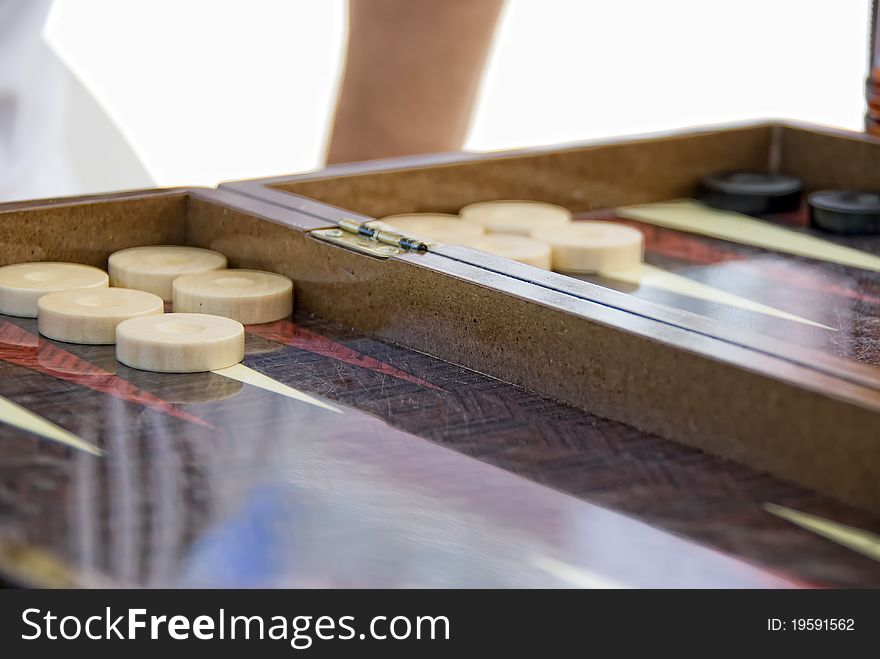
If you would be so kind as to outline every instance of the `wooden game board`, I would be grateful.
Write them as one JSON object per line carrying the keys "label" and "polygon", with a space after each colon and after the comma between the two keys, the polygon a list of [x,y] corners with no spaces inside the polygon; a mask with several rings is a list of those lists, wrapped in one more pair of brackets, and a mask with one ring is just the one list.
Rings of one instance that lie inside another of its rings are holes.
{"label": "wooden game board", "polygon": [[[0,206],[1,263],[62,259],[102,266],[113,250],[143,244],[191,244],[224,252],[233,266],[273,270],[295,279],[297,308],[292,319],[250,327],[243,367],[216,373],[173,375],[136,371],[116,363],[112,347],[64,344],[38,337],[34,320],[0,317],[0,569],[8,581],[41,585],[331,585],[792,586],[815,585],[877,586],[880,574],[869,536],[877,533],[877,395],[875,366],[814,344],[802,345],[614,286],[539,272],[459,247],[375,255],[318,238],[340,218],[361,216],[326,205],[360,200],[360,212],[444,208],[478,198],[477,187],[443,206],[430,198],[431,183],[454,191],[475,176],[471,166],[494,168],[506,159],[472,157],[463,164],[394,170],[308,177],[272,186],[317,186],[338,196],[320,202],[250,183],[219,190],[164,190]],[[518,169],[549,181],[561,178],[530,162],[597,158],[628,173],[646,153],[677,153],[671,145],[706,139],[708,154],[746,161],[791,128],[758,127],[524,155]],[[521,178],[494,173],[484,198],[519,189]],[[668,241],[649,237],[649,259],[671,268]],[[393,191],[415,196],[422,184],[425,206],[386,200]],[[671,199],[658,192],[602,206]],[[837,141],[865,148],[861,140],[815,133],[815,139]],[[794,523],[779,516],[791,510],[816,516]],[[695,176],[699,150],[693,147],[688,165]],[[537,187],[515,196],[537,197]]]}

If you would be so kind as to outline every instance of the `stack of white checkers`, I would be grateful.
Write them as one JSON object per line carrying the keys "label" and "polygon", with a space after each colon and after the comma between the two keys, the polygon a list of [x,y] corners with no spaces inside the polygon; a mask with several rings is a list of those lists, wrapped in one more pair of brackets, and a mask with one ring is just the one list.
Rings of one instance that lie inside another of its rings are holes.
{"label": "stack of white checkers", "polygon": [[[108,272],[83,264],[52,262],[23,263],[0,267],[0,314],[37,319],[38,332],[52,340],[84,344],[115,344],[117,361],[133,368],[158,372],[177,373],[209,371],[232,366],[243,359],[245,343],[244,325],[277,321],[290,315],[293,307],[293,285],[290,279],[275,273],[251,270],[228,269],[226,256],[210,250],[181,246],[146,246],[122,250],[109,256]],[[165,305],[170,299],[173,313],[165,313]]]}
{"label": "stack of white checkers", "polygon": [[537,267],[565,272],[588,273],[636,269],[642,262],[644,249],[642,232],[623,224],[601,221],[573,221],[571,210],[562,207],[537,201],[503,200],[481,202],[465,206],[458,215],[431,213],[402,214],[384,217],[373,224],[431,243],[445,243],[462,245]]}

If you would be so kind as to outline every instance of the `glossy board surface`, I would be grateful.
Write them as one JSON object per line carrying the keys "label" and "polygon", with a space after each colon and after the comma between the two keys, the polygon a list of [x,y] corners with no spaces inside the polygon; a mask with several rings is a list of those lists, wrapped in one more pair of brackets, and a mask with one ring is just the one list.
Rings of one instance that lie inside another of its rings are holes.
{"label": "glossy board surface", "polygon": [[0,395],[101,450],[100,456],[6,423],[1,426],[4,458],[0,466],[2,566],[8,578],[48,584],[183,586],[536,586],[591,587],[673,586],[780,587],[817,585],[880,586],[880,563],[768,513],[763,504],[774,503],[877,533],[878,519],[770,477],[592,415],[457,366],[308,317],[248,328],[246,367],[264,377],[243,382],[218,374],[169,375],[136,371],[115,363],[112,347],[62,344],[37,337],[34,320],[0,318]]}
{"label": "glossy board surface", "polygon": [[[657,286],[634,284],[599,275],[571,275],[641,298],[709,317],[734,327],[780,339],[861,364],[880,368],[880,272],[825,261],[678,230],[622,217],[614,210],[580,216],[626,223],[642,232],[645,238],[646,263],[716,290],[765,305],[767,312],[760,312],[709,299],[700,299]],[[855,249],[867,255],[880,255],[880,235],[842,236],[808,228],[808,210],[805,205],[797,213],[764,217],[760,220],[796,233],[816,237],[827,243]],[[789,318],[774,315],[768,310],[775,310],[794,316]]]}

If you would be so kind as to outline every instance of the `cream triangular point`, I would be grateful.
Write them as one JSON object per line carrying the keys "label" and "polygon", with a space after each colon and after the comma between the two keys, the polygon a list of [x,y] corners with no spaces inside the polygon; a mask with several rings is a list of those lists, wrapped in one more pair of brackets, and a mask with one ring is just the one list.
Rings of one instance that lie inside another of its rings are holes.
{"label": "cream triangular point", "polygon": [[836,329],[822,324],[748,299],[656,267],[644,264],[636,268],[620,271],[600,272],[602,276],[629,284],[649,286],[688,297],[699,299],[755,312],[830,330],[837,331]]}
{"label": "cream triangular point", "polygon": [[42,437],[95,455],[102,455],[103,453],[101,449],[62,428],[4,397],[0,397],[0,422],[13,426]]}
{"label": "cream triangular point", "polygon": [[618,208],[618,216],[672,229],[693,233],[766,249],[867,270],[880,272],[880,256],[844,246],[810,235],[734,212],[713,209],[693,200],[680,200],[668,202]]}
{"label": "cream triangular point", "polygon": [[281,383],[242,364],[237,364],[229,367],[212,371],[213,373],[239,381],[243,383],[269,391],[340,414],[340,410],[312,396]]}
{"label": "cream triangular point", "polygon": [[624,585],[614,580],[598,575],[593,572],[546,555],[533,555],[530,562],[536,567],[564,582],[577,588],[586,589],[623,589]]}
{"label": "cream triangular point", "polygon": [[767,503],[763,506],[768,512],[796,525],[866,556],[880,562],[880,536],[858,528],[845,525],[814,515],[802,512],[772,503]]}

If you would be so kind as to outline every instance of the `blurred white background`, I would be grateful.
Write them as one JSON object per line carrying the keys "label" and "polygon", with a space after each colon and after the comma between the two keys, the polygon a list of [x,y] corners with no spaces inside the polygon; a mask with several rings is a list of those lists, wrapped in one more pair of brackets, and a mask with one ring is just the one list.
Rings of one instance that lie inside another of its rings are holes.
{"label": "blurred white background", "polygon": [[[481,95],[466,148],[484,150],[550,143],[726,121],[768,117],[794,118],[860,130],[863,122],[870,0],[508,0],[488,65]],[[56,0],[45,30],[46,40],[75,76],[67,141],[76,159],[82,192],[145,185],[212,185],[224,180],[311,170],[321,164],[344,53],[345,1],[339,0]]]}

